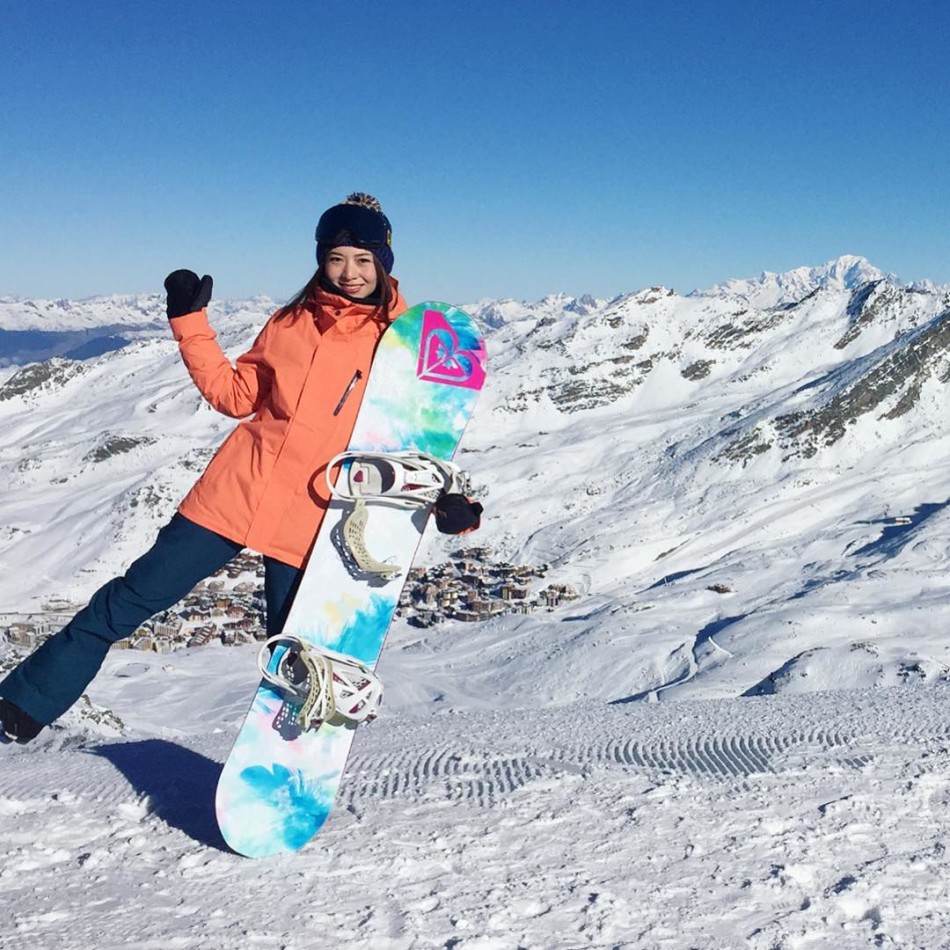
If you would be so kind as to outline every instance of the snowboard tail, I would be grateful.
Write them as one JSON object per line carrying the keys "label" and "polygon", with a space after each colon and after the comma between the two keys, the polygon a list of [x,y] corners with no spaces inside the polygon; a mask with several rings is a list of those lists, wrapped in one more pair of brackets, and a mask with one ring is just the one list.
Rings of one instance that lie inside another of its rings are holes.
{"label": "snowboard tail", "polygon": [[[216,800],[218,823],[227,844],[238,853],[257,857],[302,848],[323,826],[337,797],[355,730],[355,723],[335,718],[307,730],[298,723],[299,706],[274,684],[262,680],[220,776]],[[347,453],[353,454],[418,452],[447,462],[453,457],[486,377],[486,348],[475,323],[462,311],[443,303],[425,302],[406,311],[384,332],[376,352]],[[380,561],[405,568],[390,574],[363,571],[348,553],[343,528],[354,502],[338,498],[331,502],[305,568],[283,631],[311,645],[353,658],[374,670],[432,504],[404,507],[366,502],[367,516],[362,529],[367,549]],[[288,646],[276,646],[267,671],[275,673]]]}

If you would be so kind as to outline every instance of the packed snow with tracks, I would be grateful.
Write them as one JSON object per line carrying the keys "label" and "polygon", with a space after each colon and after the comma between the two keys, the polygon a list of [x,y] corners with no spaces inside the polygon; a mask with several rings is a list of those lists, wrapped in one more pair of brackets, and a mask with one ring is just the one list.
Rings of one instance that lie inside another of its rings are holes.
{"label": "packed snow with tracks", "polygon": [[[360,729],[339,806],[319,839],[297,855],[254,862],[226,851],[213,819],[213,787],[253,675],[253,650],[208,648],[167,658],[113,654],[89,696],[129,717],[128,734],[120,737],[72,716],[31,747],[3,747],[0,783],[0,892],[6,912],[0,942],[4,948],[74,947],[511,948],[942,947],[950,930],[950,856],[946,850],[950,781],[950,687],[939,685],[673,703],[611,705],[582,701],[535,709],[444,708],[423,716],[410,707],[389,709],[381,721]],[[388,676],[398,676],[407,630],[391,646]]]}

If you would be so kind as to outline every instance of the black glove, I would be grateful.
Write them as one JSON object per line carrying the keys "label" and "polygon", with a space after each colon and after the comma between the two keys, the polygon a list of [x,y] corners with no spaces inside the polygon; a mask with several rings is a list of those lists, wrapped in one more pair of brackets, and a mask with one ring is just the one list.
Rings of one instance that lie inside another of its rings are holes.
{"label": "black glove", "polygon": [[437,528],[440,533],[457,535],[467,533],[478,528],[480,523],[480,516],[483,512],[482,505],[458,493],[444,493],[437,500],[434,507]]}
{"label": "black glove", "polygon": [[192,270],[180,269],[168,275],[163,283],[167,294],[167,317],[171,319],[198,311],[206,307],[212,297],[213,277],[206,275],[200,279]]}

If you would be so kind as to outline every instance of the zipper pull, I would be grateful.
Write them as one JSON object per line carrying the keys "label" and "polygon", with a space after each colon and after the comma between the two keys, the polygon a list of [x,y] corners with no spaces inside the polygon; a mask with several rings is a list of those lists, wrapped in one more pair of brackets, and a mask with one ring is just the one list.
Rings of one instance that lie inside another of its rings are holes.
{"label": "zipper pull", "polygon": [[340,399],[333,412],[333,416],[337,416],[342,410],[351,392],[356,384],[363,376],[362,370],[357,369],[344,391]]}

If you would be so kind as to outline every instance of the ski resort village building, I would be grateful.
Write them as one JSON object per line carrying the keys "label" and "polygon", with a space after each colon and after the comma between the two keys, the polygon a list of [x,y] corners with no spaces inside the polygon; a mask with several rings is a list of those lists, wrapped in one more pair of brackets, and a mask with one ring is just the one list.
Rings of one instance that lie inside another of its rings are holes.
{"label": "ski resort village building", "polygon": [[[452,552],[449,560],[435,566],[411,568],[396,613],[416,627],[431,627],[444,621],[481,622],[507,613],[525,613],[540,609],[552,609],[579,597],[572,585],[557,583],[543,584],[549,566],[532,567],[494,560],[486,547],[469,547]],[[258,555],[244,551],[213,577],[195,587],[181,603],[146,622],[132,636],[114,645],[113,649],[131,649],[162,653],[219,642],[227,646],[264,640],[263,561]],[[12,646],[29,652],[69,620],[76,607],[56,602],[33,614],[0,616],[0,628]]]}

